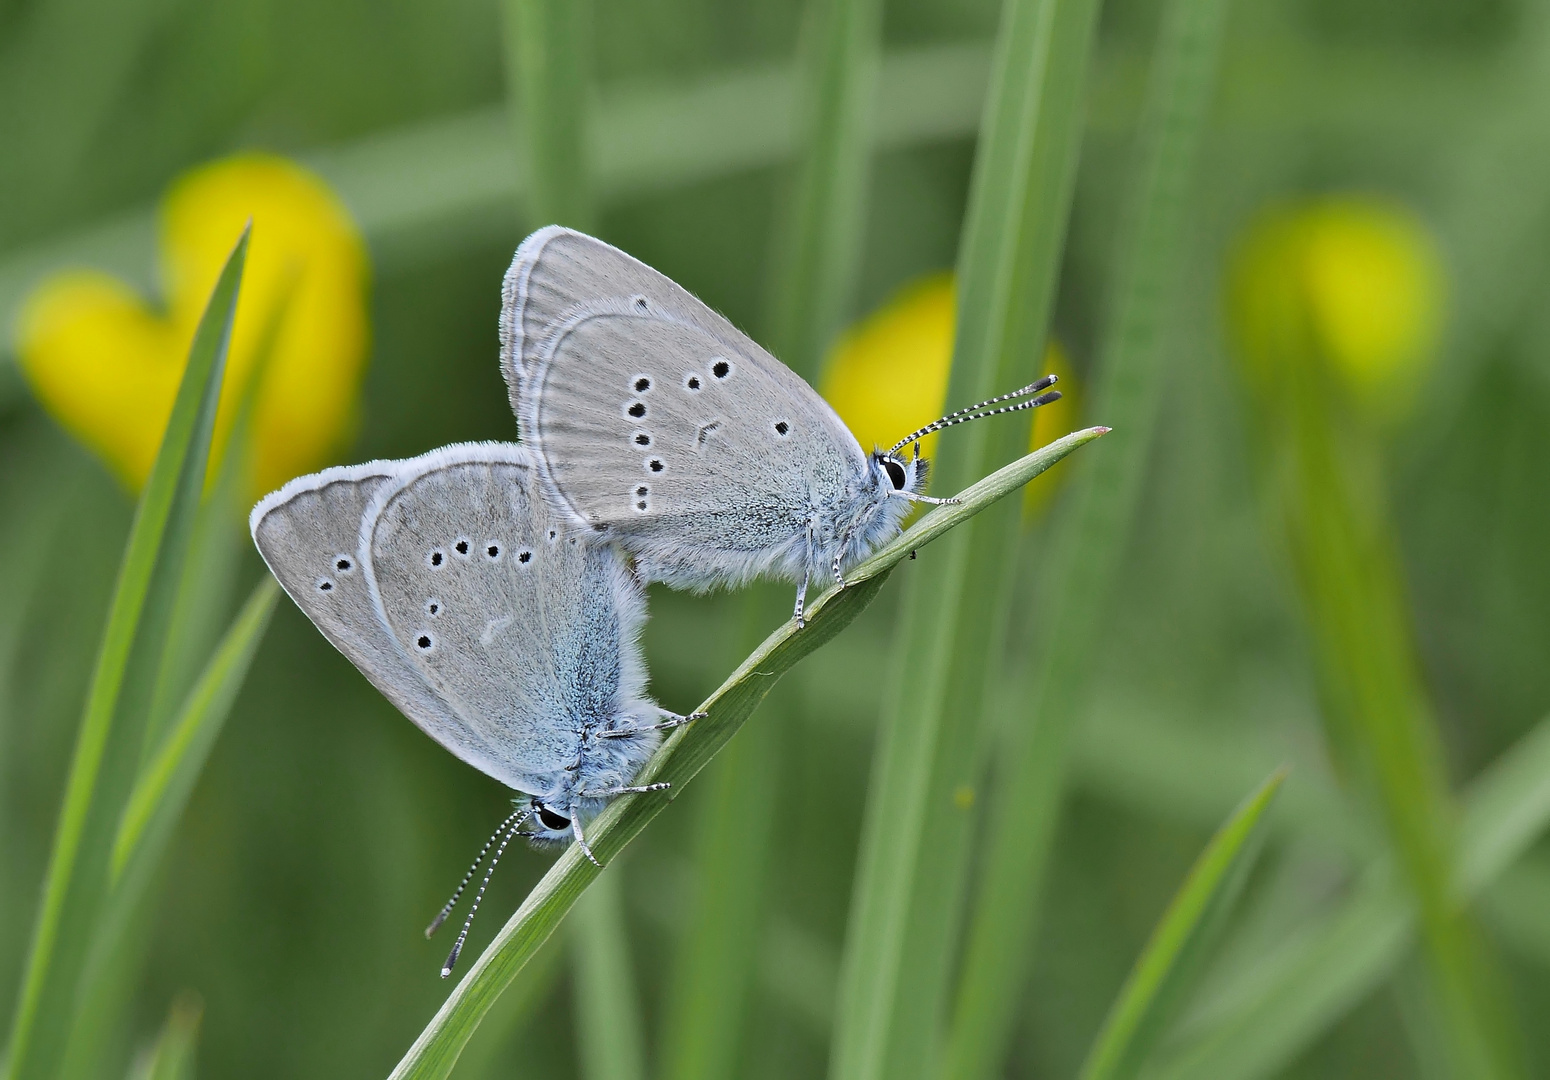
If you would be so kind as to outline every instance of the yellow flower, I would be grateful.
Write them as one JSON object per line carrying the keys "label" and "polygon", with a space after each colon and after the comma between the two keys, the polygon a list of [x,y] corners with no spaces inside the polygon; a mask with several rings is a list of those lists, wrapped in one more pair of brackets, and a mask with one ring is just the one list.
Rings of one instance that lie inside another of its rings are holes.
{"label": "yellow flower", "polygon": [[1372,197],[1345,195],[1271,211],[1251,228],[1239,251],[1232,278],[1231,312],[1250,370],[1260,378],[1274,375],[1267,365],[1314,358],[1323,364],[1360,408],[1381,420],[1404,414],[1416,398],[1439,337],[1444,307],[1444,274],[1436,245],[1423,224],[1411,212]]}
{"label": "yellow flower", "polygon": [[161,207],[161,260],[166,313],[152,310],[122,282],[97,271],[64,272],[41,283],[23,306],[16,333],[21,368],[45,408],[72,434],[99,455],[129,489],[141,487],[157,452],[193,333],[216,278],[246,220],[253,228],[216,428],[215,461],[221,453],[251,376],[257,374],[251,417],[251,493],[260,494],[325,463],[351,432],[368,342],[366,295],[369,269],[362,240],[344,208],[319,179],[286,159],[252,153],[198,167],[173,184]]}
{"label": "yellow flower", "polygon": [[[950,273],[938,273],[904,287],[884,305],[841,336],[827,360],[820,390],[864,447],[893,445],[899,438],[943,415],[955,330],[956,308],[954,280]],[[1052,339],[1046,352],[1044,371],[1058,375],[1063,399],[1035,410],[1029,449],[1036,449],[1073,429],[1076,417],[1075,387],[1064,351]],[[1031,512],[1046,504],[1059,472],[1025,488],[1025,508]],[[922,439],[922,453],[932,454],[937,434]]]}

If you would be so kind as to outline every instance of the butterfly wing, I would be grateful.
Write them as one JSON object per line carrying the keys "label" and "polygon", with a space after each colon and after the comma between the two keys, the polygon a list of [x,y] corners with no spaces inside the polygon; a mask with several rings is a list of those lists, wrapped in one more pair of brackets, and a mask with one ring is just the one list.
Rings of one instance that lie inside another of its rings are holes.
{"label": "butterfly wing", "polygon": [[847,493],[867,466],[862,450],[831,408],[798,376],[676,284],[633,258],[591,237],[552,228],[530,238],[512,271],[519,284],[506,326],[521,329],[515,399],[520,426],[546,486],[576,525],[605,533],[631,549],[650,578],[693,587],[744,580],[773,567],[794,576],[805,561],[808,527]]}
{"label": "butterfly wing", "polygon": [[577,759],[580,726],[619,714],[623,701],[638,699],[645,679],[635,639],[644,616],[644,597],[611,548],[584,544],[556,518],[538,490],[527,452],[515,444],[466,444],[447,447],[408,462],[392,486],[379,489],[363,530],[370,588],[395,646],[474,738],[497,753],[500,780],[543,796]]}
{"label": "butterfly wing", "polygon": [[499,777],[499,757],[494,747],[453,712],[402,653],[377,612],[367,580],[367,557],[359,550],[362,519],[378,494],[393,484],[404,462],[381,461],[332,469],[295,479],[261,501],[250,514],[250,526],[256,546],[284,589],[324,635],[400,711],[459,758],[490,775]]}

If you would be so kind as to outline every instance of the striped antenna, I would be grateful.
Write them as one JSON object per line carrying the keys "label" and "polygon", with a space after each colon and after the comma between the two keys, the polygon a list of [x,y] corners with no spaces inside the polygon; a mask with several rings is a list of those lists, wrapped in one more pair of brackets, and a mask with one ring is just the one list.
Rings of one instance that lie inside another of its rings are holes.
{"label": "striped antenna", "polygon": [[508,844],[513,837],[519,834],[519,827],[526,818],[525,814],[522,819],[517,821],[502,837],[474,899],[467,917],[441,970],[440,975],[443,979],[450,975],[460,955],[471,926],[495,869]]}
{"label": "striped antenna", "polygon": [[[989,399],[953,412],[921,428],[900,440],[887,452],[887,456],[892,456],[907,445],[944,428],[1001,414],[1034,408],[1058,400],[1062,395],[1058,390],[1040,394],[1059,380],[1055,375],[1049,374],[1033,383],[1012,392]],[[1016,404],[983,412],[978,411],[1001,402],[1027,397],[1032,393],[1040,396]]]}
{"label": "striped antenna", "polygon": [[424,931],[425,936],[428,940],[443,924],[453,909],[496,840],[513,828],[519,827],[533,812],[530,807],[516,810],[500,824],[482,848],[451,897]]}

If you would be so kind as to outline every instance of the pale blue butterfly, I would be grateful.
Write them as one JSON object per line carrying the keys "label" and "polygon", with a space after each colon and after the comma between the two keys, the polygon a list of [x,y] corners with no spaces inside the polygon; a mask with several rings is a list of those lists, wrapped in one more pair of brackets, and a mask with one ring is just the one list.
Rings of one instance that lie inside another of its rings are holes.
{"label": "pale blue butterfly", "polygon": [[[684,289],[628,254],[585,234],[550,225],[524,240],[505,278],[501,322],[502,367],[524,444],[531,448],[544,491],[571,526],[618,544],[630,554],[641,577],[697,591],[771,575],[798,583],[795,617],[801,625],[807,587],[828,573],[843,587],[843,571],[897,534],[912,502],[944,502],[921,494],[928,467],[917,451],[919,438],[943,427],[1057,400],[1053,376],[943,418],[903,438],[889,450],[866,453],[832,408],[795,373]],[[900,455],[913,442],[914,456]]]}
{"label": "pale blue butterfly", "polygon": [[[249,520],[255,543],[283,588],[326,636],[405,715],[456,756],[526,796],[492,838],[427,934],[445,919],[490,847],[521,835],[540,845],[576,841],[590,859],[582,826],[618,794],[664,788],[665,784],[634,786],[630,783],[660,742],[660,731],[689,720],[661,709],[645,696],[646,675],[637,639],[646,616],[643,587],[613,549],[577,535],[540,496],[529,452],[518,444],[481,443],[448,446],[416,458],[335,468],[294,480],[256,505]],[[449,974],[469,930],[466,922],[443,969]]]}

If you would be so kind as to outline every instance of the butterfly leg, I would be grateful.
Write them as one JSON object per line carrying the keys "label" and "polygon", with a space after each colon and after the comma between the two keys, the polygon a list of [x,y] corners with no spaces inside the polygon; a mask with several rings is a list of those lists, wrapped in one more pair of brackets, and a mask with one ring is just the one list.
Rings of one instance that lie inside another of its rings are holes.
{"label": "butterfly leg", "polygon": [[646,793],[669,789],[672,785],[668,782],[660,782],[655,784],[628,786],[619,786],[593,791],[586,791],[578,793],[577,798],[606,798],[626,794]]}
{"label": "butterfly leg", "polygon": [[666,710],[658,709],[659,713],[670,719],[658,724],[641,727],[603,731],[597,732],[595,737],[599,739],[611,739],[630,738],[647,731],[655,731],[672,729],[705,717],[708,713],[700,712],[692,713],[685,716],[672,713]]}
{"label": "butterfly leg", "polygon": [[597,859],[586,842],[579,818],[579,807],[571,806],[571,826],[574,838],[576,843],[587,859],[600,869],[604,866]]}
{"label": "butterfly leg", "polygon": [[805,597],[810,581],[811,571],[804,571],[804,576],[797,590],[794,612],[794,619],[799,630],[805,628]]}

